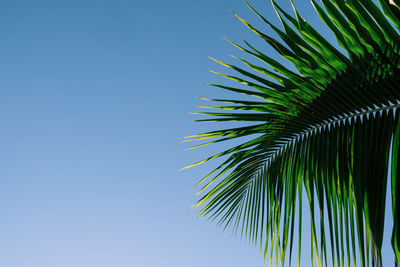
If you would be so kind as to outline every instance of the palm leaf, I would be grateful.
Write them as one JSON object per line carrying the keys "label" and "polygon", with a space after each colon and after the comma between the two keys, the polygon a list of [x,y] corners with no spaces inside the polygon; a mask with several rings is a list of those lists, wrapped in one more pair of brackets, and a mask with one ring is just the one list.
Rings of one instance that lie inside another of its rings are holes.
{"label": "palm leaf", "polygon": [[[292,3],[294,15],[288,13],[272,0],[272,4],[282,24],[281,28],[273,24],[246,2],[250,9],[280,37],[280,41],[271,37],[234,13],[240,21],[279,53],[281,60],[290,62],[298,71],[291,71],[280,62],[261,52],[245,41],[243,45],[227,40],[243,52],[257,59],[259,64],[235,57],[245,67],[239,67],[214,60],[238,74],[217,74],[241,84],[236,87],[212,85],[232,92],[255,97],[254,101],[222,99],[202,99],[220,104],[203,106],[216,112],[197,112],[208,117],[197,121],[245,121],[247,125],[187,137],[187,141],[204,141],[195,147],[251,136],[256,136],[188,167],[224,156],[224,162],[197,184],[205,183],[200,190],[202,197],[194,206],[201,207],[200,214],[219,221],[225,228],[232,227],[263,248],[264,258],[273,257],[285,266],[287,252],[291,263],[294,233],[298,232],[298,261],[300,266],[302,219],[302,199],[304,191],[308,200],[311,218],[312,259],[316,258],[318,266],[355,266],[358,262],[363,266],[381,266],[386,194],[390,196],[392,203],[393,226],[391,241],[397,267],[400,262],[400,76],[400,4],[398,0],[379,0],[380,8],[370,0],[321,0],[321,4],[311,0],[317,14],[336,37],[340,50],[330,43],[302,17]],[[386,192],[388,183],[392,192]]]}

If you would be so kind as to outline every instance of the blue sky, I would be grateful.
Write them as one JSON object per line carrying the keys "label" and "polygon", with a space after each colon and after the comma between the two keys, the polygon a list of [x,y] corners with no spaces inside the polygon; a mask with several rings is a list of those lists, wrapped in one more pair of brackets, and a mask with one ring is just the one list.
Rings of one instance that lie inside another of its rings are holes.
{"label": "blue sky", "polygon": [[[190,207],[196,200],[195,191],[189,189],[211,168],[210,164],[178,173],[179,169],[209,155],[214,149],[183,152],[188,146],[181,143],[183,136],[205,131],[212,126],[193,123],[195,117],[187,114],[201,104],[197,97],[212,97],[224,95],[203,83],[221,80],[209,73],[208,69],[222,69],[207,59],[207,55],[230,61],[229,54],[241,54],[221,39],[226,36],[238,42],[242,36],[256,39],[226,9],[232,9],[258,24],[257,20],[240,0],[202,1],[131,1],[125,0],[43,1],[12,0],[0,2],[0,227],[0,267],[98,267],[109,266],[118,267],[139,266],[143,267],[262,266],[262,258],[258,249],[205,221],[196,218]],[[253,1],[257,7],[270,17],[273,13],[269,3]],[[306,11],[312,7],[307,2]]]}

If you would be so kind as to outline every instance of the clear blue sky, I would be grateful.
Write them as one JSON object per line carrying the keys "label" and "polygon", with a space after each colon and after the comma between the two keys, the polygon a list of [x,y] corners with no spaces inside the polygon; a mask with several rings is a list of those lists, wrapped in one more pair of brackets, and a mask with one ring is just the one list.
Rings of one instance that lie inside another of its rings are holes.
{"label": "clear blue sky", "polygon": [[[242,35],[255,39],[226,9],[233,9],[252,21],[257,21],[240,0],[200,1],[159,1],[97,0],[43,1],[13,0],[0,3],[0,267],[156,267],[223,267],[262,266],[262,259],[258,249],[218,229],[213,225],[197,218],[189,208],[196,200],[195,191],[189,188],[211,168],[207,165],[179,173],[177,170],[208,155],[214,149],[183,152],[187,145],[181,144],[181,137],[207,130],[211,126],[193,123],[195,117],[186,114],[202,103],[196,97],[216,97],[224,94],[206,86],[205,82],[221,81],[206,70],[220,68],[206,58],[206,54],[229,61],[229,53],[241,54],[221,39],[226,36],[238,41]],[[270,5],[264,1],[253,1],[268,17],[273,15]],[[306,10],[311,8],[307,1]]]}

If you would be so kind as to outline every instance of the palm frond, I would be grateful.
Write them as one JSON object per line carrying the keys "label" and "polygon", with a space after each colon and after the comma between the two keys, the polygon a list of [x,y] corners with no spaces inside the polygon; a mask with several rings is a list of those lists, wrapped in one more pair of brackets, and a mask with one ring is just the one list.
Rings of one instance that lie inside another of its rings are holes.
{"label": "palm frond", "polygon": [[[223,85],[212,85],[232,92],[255,97],[254,101],[219,99],[203,99],[219,104],[202,107],[217,110],[212,112],[198,112],[208,117],[197,121],[242,121],[255,124],[214,131],[188,137],[187,141],[206,141],[195,147],[251,136],[255,137],[194,164],[189,167],[223,156],[226,160],[197,184],[206,183],[200,190],[202,196],[194,207],[201,207],[200,214],[219,221],[225,227],[232,227],[263,248],[264,258],[276,256],[284,266],[287,251],[291,260],[293,252],[294,233],[298,232],[298,260],[300,265],[302,221],[302,199],[304,191],[308,200],[311,219],[312,258],[316,257],[318,266],[349,266],[358,262],[363,266],[381,266],[386,194],[390,195],[392,203],[393,227],[391,240],[397,267],[400,262],[400,72],[400,2],[396,0],[379,0],[380,8],[371,0],[321,0],[321,4],[311,0],[312,5],[320,18],[335,36],[340,49],[328,41],[303,18],[292,2],[294,16],[288,13],[272,0],[272,4],[282,25],[277,27],[247,3],[248,7],[280,37],[280,41],[274,39],[234,13],[241,22],[278,52],[282,59],[291,63],[298,71],[290,70],[282,63],[261,52],[245,41],[243,45],[227,40],[243,52],[254,57],[260,63],[255,63],[236,57],[244,68],[214,60],[238,75],[215,73],[223,77],[240,83],[241,87],[231,87]],[[389,183],[392,192],[386,192]],[[316,206],[320,212],[313,211]]]}

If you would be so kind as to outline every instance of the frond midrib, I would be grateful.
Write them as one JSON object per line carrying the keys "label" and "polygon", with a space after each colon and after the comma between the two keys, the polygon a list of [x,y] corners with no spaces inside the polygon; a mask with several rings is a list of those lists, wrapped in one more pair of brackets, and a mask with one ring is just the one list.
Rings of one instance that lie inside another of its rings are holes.
{"label": "frond midrib", "polygon": [[278,146],[275,152],[266,159],[266,162],[271,161],[283,151],[291,144],[297,142],[302,138],[306,137],[313,132],[317,132],[321,129],[327,127],[329,128],[346,121],[350,123],[352,118],[360,118],[366,116],[373,115],[381,112],[395,109],[400,108],[400,101],[396,104],[388,105],[384,105],[381,107],[373,108],[363,111],[357,111],[353,112],[349,115],[345,115],[338,118],[333,119],[326,122],[315,125],[311,125],[305,130],[299,133],[295,134],[292,138],[288,140],[287,138],[278,140],[279,142],[283,142],[284,144]]}

